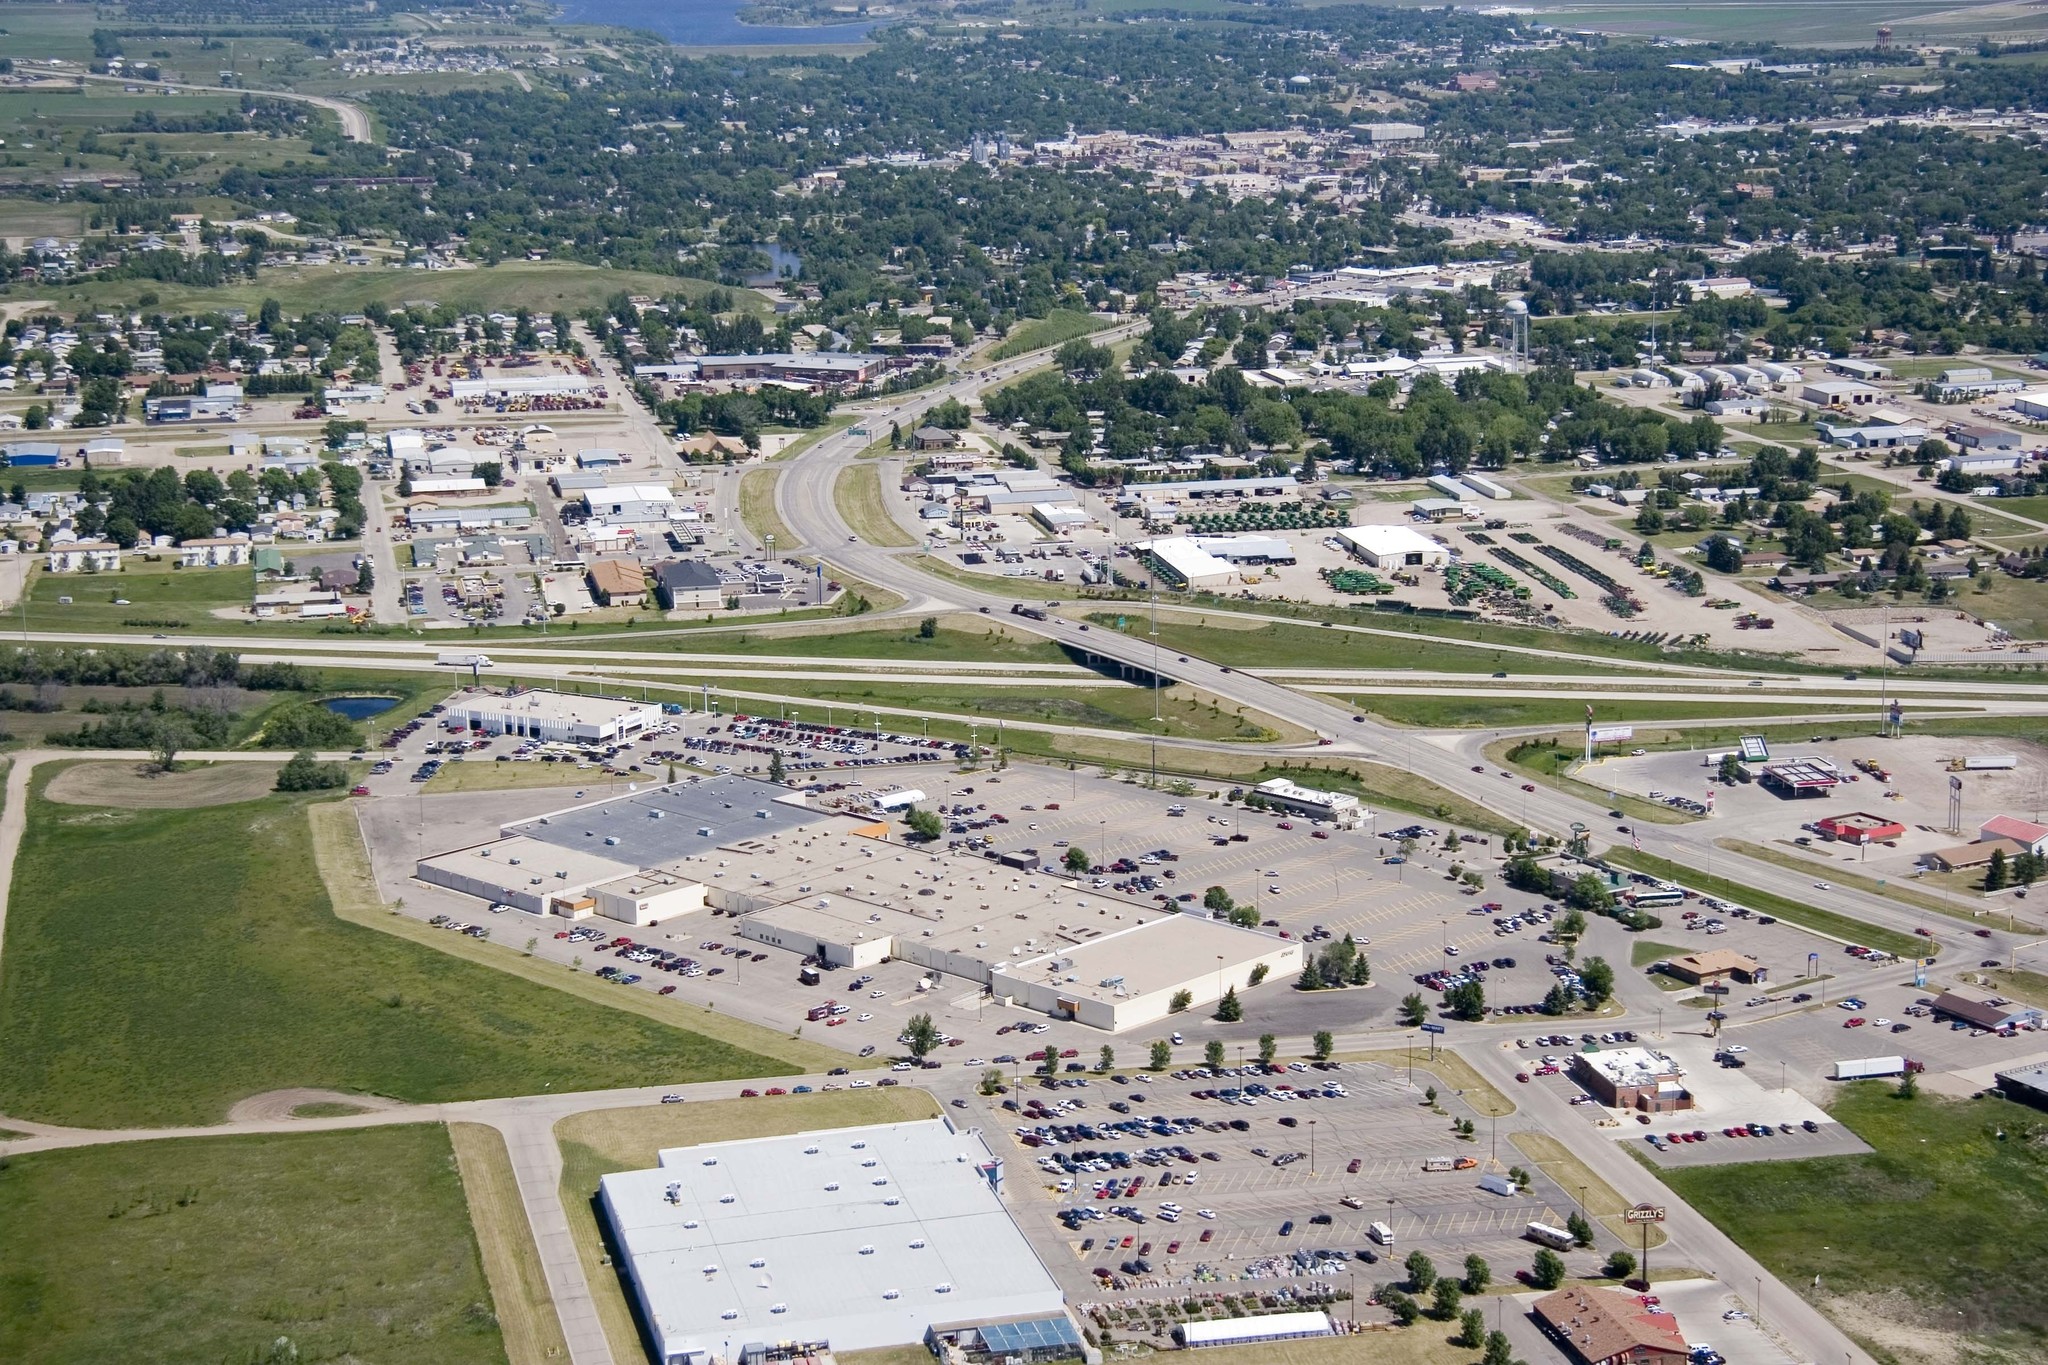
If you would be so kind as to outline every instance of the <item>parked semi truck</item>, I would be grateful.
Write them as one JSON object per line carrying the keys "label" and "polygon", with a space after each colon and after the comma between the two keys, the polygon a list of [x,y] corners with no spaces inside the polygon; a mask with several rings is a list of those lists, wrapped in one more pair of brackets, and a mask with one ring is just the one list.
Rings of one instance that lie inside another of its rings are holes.
{"label": "parked semi truck", "polygon": [[1893,1076],[1922,1069],[1922,1064],[1901,1056],[1837,1060],[1830,1073],[1832,1079],[1843,1080]]}
{"label": "parked semi truck", "polygon": [[493,661],[486,655],[473,652],[443,652],[437,655],[437,665],[441,667],[454,667],[476,669],[494,667]]}

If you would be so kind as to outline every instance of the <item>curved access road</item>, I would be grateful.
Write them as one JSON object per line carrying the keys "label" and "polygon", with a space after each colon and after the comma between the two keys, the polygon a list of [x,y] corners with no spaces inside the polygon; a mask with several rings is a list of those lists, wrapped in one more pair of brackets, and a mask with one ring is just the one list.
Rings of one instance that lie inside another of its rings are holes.
{"label": "curved access road", "polygon": [[247,94],[303,103],[324,109],[335,114],[339,119],[344,137],[349,141],[366,144],[373,141],[371,120],[367,111],[360,106],[338,98],[283,90],[246,88],[87,74],[80,74],[80,80],[107,83],[174,92]]}

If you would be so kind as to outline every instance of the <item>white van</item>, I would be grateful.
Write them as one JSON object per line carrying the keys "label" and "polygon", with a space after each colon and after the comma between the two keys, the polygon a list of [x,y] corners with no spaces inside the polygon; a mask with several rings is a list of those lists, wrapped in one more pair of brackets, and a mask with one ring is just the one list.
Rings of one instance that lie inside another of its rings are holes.
{"label": "white van", "polygon": [[1382,1222],[1373,1222],[1368,1229],[1368,1234],[1374,1242],[1384,1247],[1392,1247],[1394,1243],[1394,1233],[1388,1225]]}

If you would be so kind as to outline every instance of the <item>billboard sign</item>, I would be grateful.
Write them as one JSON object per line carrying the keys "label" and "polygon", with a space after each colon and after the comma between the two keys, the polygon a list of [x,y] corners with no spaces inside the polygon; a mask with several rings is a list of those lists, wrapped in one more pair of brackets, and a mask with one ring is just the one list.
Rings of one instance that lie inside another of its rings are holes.
{"label": "billboard sign", "polygon": [[1593,744],[1627,742],[1633,738],[1633,726],[1605,726],[1589,728],[1589,738]]}
{"label": "billboard sign", "polygon": [[1630,1224],[1660,1222],[1665,1221],[1666,1211],[1665,1207],[1646,1204],[1639,1204],[1624,1211],[1624,1222]]}

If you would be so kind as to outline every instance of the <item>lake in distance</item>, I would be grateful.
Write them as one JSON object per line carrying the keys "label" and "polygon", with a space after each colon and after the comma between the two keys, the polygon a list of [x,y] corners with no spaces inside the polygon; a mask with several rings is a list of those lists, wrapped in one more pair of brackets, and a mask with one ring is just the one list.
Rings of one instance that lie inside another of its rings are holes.
{"label": "lake in distance", "polygon": [[610,0],[609,4],[590,0],[564,0],[560,15],[565,22],[595,24],[631,28],[656,33],[681,46],[694,47],[852,43],[861,41],[876,24],[872,22],[799,27],[760,27],[741,23],[736,17],[745,0]]}

